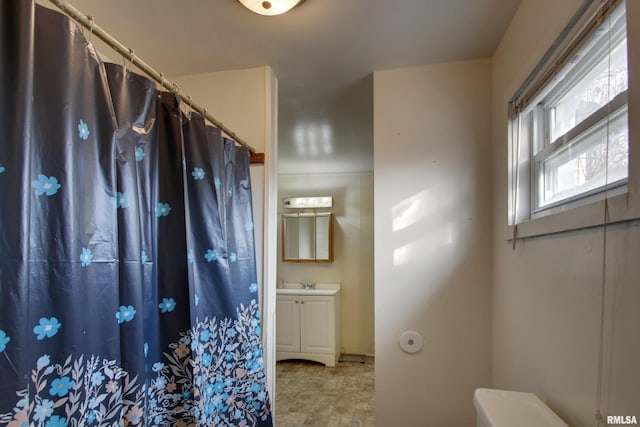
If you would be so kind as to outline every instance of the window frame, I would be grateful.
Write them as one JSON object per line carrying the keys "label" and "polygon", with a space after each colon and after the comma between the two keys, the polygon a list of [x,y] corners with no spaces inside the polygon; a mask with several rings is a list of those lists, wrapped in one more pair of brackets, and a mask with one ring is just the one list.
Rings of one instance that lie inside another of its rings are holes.
{"label": "window frame", "polygon": [[541,183],[536,184],[534,180],[540,180],[544,162],[571,146],[576,140],[607,128],[610,123],[624,115],[628,115],[628,94],[625,90],[577,125],[551,143],[547,145],[537,153],[532,155],[532,177],[530,191],[532,198],[531,216],[536,217],[555,207],[585,199],[603,192],[626,186],[628,177],[627,170],[627,178],[605,183],[605,184],[556,201],[545,204],[541,203]]}
{"label": "window frame", "polygon": [[[568,62],[573,54],[583,48],[595,30],[612,11],[622,4],[625,0],[586,0],[509,103],[508,136],[508,180],[507,221],[505,233],[505,240],[561,232],[640,218],[640,202],[637,191],[640,177],[637,142],[636,129],[632,124],[634,96],[637,84],[632,77],[636,65],[632,64],[632,49],[637,49],[629,34],[630,19],[627,6],[625,12],[628,67],[628,88],[589,116],[588,120],[577,125],[555,141],[545,140],[544,147],[534,155],[533,145],[536,138],[548,131],[544,108],[538,107],[532,108],[535,98],[540,99],[542,89],[549,84],[556,70],[561,69],[562,61]],[[628,155],[627,179],[623,182],[618,181],[538,208],[537,189],[535,183],[543,161],[566,147],[574,137],[587,130],[600,121],[611,119],[610,113],[621,107],[627,109]],[[523,123],[522,110],[529,109],[531,123]],[[550,98],[561,99],[562,94]],[[531,119],[536,114],[536,120]]]}

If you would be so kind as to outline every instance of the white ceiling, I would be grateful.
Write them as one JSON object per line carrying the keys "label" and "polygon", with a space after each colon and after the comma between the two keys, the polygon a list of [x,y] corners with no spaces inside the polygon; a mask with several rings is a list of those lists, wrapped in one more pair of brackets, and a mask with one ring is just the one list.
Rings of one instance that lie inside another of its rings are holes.
{"label": "white ceiling", "polygon": [[66,0],[82,12],[95,18],[95,22],[135,52],[143,60],[166,75],[174,76],[271,65],[279,81],[279,172],[284,173],[308,173],[370,171],[373,167],[372,143],[373,133],[373,71],[415,65],[487,57],[492,54],[521,0],[307,0],[287,14],[274,17],[265,17],[250,12],[234,0]]}

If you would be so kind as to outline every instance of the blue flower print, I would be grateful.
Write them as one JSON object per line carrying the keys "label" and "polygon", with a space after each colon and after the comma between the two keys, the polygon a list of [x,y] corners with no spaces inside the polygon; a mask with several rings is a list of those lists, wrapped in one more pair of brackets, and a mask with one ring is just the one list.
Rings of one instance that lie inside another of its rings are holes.
{"label": "blue flower print", "polygon": [[55,415],[49,419],[45,425],[45,427],[67,427],[68,425],[68,421],[66,418]]}
{"label": "blue flower print", "polygon": [[90,249],[86,248],[82,248],[82,252],[79,258],[81,262],[81,267],[86,267],[90,265],[92,261],[93,257],[93,255]]}
{"label": "blue flower print", "polygon": [[123,323],[124,322],[130,322],[134,317],[136,313],[136,311],[133,306],[129,305],[130,306],[121,306],[119,307],[119,311],[115,315],[117,319],[119,324]]}
{"label": "blue flower print", "polygon": [[195,260],[193,250],[189,250],[187,254],[187,259],[188,263],[193,263]]}
{"label": "blue flower print", "polygon": [[51,196],[56,194],[59,189],[61,188],[61,184],[59,184],[57,178],[53,177],[55,176],[48,177],[40,173],[37,180],[32,181],[32,187],[36,190],[36,194],[39,196],[46,194],[47,196]]}
{"label": "blue flower print", "polygon": [[161,390],[165,388],[167,384],[167,379],[164,377],[158,377],[155,381],[156,389]]}
{"label": "blue flower print", "polygon": [[1,165],[0,166],[0,174],[4,172],[5,171],[5,167]]}
{"label": "blue flower print", "polygon": [[46,354],[38,358],[36,366],[37,366],[37,369],[41,369],[49,365],[50,363],[50,356]]}
{"label": "blue flower print", "polygon": [[234,252],[233,251],[230,255],[229,260],[233,263],[237,261],[238,257],[236,253]]}
{"label": "blue flower print", "polygon": [[204,391],[205,397],[210,398],[214,395],[215,392],[215,388],[213,384],[210,383],[205,386],[205,390]]}
{"label": "blue flower print", "polygon": [[171,210],[171,208],[169,204],[160,202],[156,204],[155,212],[157,217],[164,217],[168,216]]}
{"label": "blue flower print", "polygon": [[89,424],[93,424],[94,423],[96,419],[96,415],[94,411],[91,411],[87,416],[87,421]]}
{"label": "blue flower print", "polygon": [[195,181],[204,179],[206,174],[202,168],[194,168],[193,172],[192,170],[192,175]]}
{"label": "blue flower print", "polygon": [[65,376],[63,377],[54,379],[51,383],[51,387],[49,393],[53,396],[58,396],[63,397],[67,395],[70,389],[74,386],[74,382],[69,377]]}
{"label": "blue flower print", "polygon": [[6,346],[11,339],[9,336],[7,336],[5,331],[0,329],[0,352],[3,352],[6,348]]}
{"label": "blue flower print", "polygon": [[145,342],[143,348],[145,359],[148,356],[149,346],[148,342]]}
{"label": "blue flower print", "polygon": [[204,256],[207,261],[208,262],[212,262],[217,260],[219,255],[217,250],[215,249],[208,249]]}
{"label": "blue flower print", "polygon": [[258,291],[258,287],[257,283],[253,282],[252,282],[249,287],[250,292],[252,293],[256,293]]}
{"label": "blue flower print", "polygon": [[[93,373],[91,379],[91,384],[94,385],[100,385],[104,382],[105,378],[105,377],[102,373],[98,371]],[[91,406],[94,407],[96,406]]]}
{"label": "blue flower print", "polygon": [[229,189],[227,192],[227,194],[228,198],[232,198],[233,194],[233,189]]}
{"label": "blue flower print", "polygon": [[261,386],[259,383],[256,382],[251,385],[251,391],[254,393],[258,393],[260,392],[262,387]]}
{"label": "blue flower print", "polygon": [[252,231],[254,228],[254,223],[251,221],[249,221],[244,224],[245,231]]}
{"label": "blue flower print", "polygon": [[114,199],[116,208],[124,208],[128,207],[128,199],[127,195],[120,192],[117,192],[115,197]]}
{"label": "blue flower print", "polygon": [[210,403],[206,403],[205,406],[204,410],[207,415],[211,416],[215,414],[216,406],[212,402]]}
{"label": "blue flower print", "polygon": [[82,120],[81,119],[77,126],[78,130],[79,137],[83,140],[86,141],[88,138],[90,134],[89,128],[87,124]]}
{"label": "blue flower print", "polygon": [[[259,322],[256,300],[252,300],[251,305],[237,310],[237,319],[210,319],[183,333],[179,341],[168,345],[174,350],[155,360],[143,340],[140,347],[145,353],[148,368],[152,371],[145,390],[138,392],[140,385],[121,368],[116,360],[109,361],[82,356],[75,361],[70,358],[62,365],[53,363],[53,358],[42,354],[32,375],[33,393],[27,384],[19,396],[25,397],[15,404],[16,411],[28,412],[26,420],[40,427],[71,426],[75,422],[90,427],[100,424],[112,426],[126,424],[181,425],[171,414],[177,409],[179,413],[192,414],[193,424],[214,426],[223,425],[238,425],[232,419],[267,419],[269,414],[262,353],[258,347],[261,339],[253,333]],[[187,360],[198,361],[201,368],[191,374]],[[69,399],[82,401],[82,408],[68,405]],[[118,397],[118,407],[111,416],[107,415],[115,401]],[[144,422],[142,409],[147,405],[150,409]],[[206,404],[210,404],[211,416],[205,417]],[[123,391],[127,384],[131,384],[131,392]],[[15,336],[8,344],[14,346]]]}
{"label": "blue flower print", "polygon": [[145,251],[143,249],[141,252],[141,264],[145,264],[148,260],[148,257]]}
{"label": "blue flower print", "polygon": [[51,416],[53,412],[54,402],[48,399],[42,399],[41,403],[36,406],[34,411],[35,415],[33,420],[42,422]]}
{"label": "blue flower print", "polygon": [[224,382],[226,387],[232,387],[234,383],[235,382],[233,378],[229,377],[227,377]]}
{"label": "blue flower print", "polygon": [[211,338],[211,333],[209,330],[205,329],[200,332],[200,341],[203,342],[208,342]]}
{"label": "blue flower print", "polygon": [[200,298],[199,297],[196,293],[194,299],[195,305],[196,307],[199,303]]}
{"label": "blue flower print", "polygon": [[[88,402],[88,407],[92,409],[94,409],[98,406],[100,402],[97,397],[91,397]],[[92,385],[95,385],[100,386],[101,382],[104,378],[103,376],[102,380],[99,376],[93,376],[91,377],[96,379],[96,383]]]}
{"label": "blue flower print", "polygon": [[144,147],[136,147],[135,150],[135,158],[137,162],[141,162],[144,158],[145,156],[145,152],[143,148]]}
{"label": "blue flower print", "polygon": [[43,340],[45,337],[50,338],[56,335],[61,325],[56,317],[46,318],[43,317],[39,320],[39,324],[33,328],[33,332],[37,335],[37,340]]}
{"label": "blue flower print", "polygon": [[172,298],[163,298],[162,302],[163,303],[159,304],[159,309],[160,307],[162,313],[166,313],[171,312],[175,309],[176,303],[174,299]]}
{"label": "blue flower print", "polygon": [[210,366],[210,365],[212,361],[212,355],[208,353],[204,353],[202,356],[202,359],[201,359],[204,366]]}
{"label": "blue flower print", "polygon": [[221,181],[219,177],[217,175],[214,179],[214,184],[216,189],[220,189],[219,188],[221,185]]}

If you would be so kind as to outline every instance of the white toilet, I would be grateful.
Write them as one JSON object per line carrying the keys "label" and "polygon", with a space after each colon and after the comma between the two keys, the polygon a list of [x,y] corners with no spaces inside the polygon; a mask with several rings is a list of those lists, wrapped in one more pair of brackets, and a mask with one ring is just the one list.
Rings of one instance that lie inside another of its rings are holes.
{"label": "white toilet", "polygon": [[528,393],[493,389],[479,388],[474,393],[474,403],[477,415],[477,427],[569,427],[557,415],[534,394]]}

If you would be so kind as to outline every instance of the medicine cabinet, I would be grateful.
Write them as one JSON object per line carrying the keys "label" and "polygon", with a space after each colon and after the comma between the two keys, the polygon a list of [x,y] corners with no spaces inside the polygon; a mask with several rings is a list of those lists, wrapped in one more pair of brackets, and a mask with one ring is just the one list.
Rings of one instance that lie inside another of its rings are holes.
{"label": "medicine cabinet", "polygon": [[332,244],[333,220],[333,214],[329,212],[323,212],[321,213],[302,213],[282,214],[282,260],[286,262],[332,262],[333,255]]}

